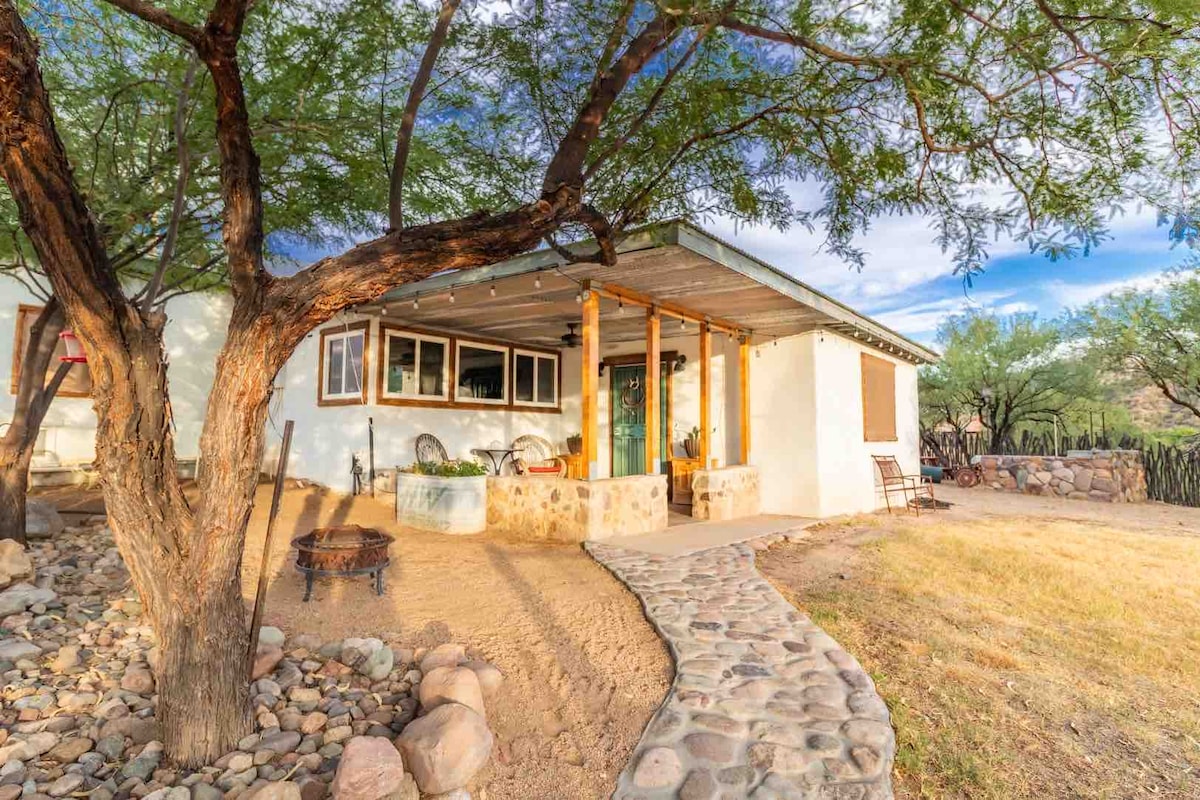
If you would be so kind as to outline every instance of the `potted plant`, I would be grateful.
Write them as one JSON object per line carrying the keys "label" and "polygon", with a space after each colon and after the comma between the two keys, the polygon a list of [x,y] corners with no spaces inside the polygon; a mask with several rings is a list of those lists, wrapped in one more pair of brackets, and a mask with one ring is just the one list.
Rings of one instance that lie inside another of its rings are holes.
{"label": "potted plant", "polygon": [[486,528],[487,492],[486,470],[479,464],[469,461],[417,462],[396,472],[396,517],[398,522],[419,529],[450,534],[470,534],[482,532]]}
{"label": "potted plant", "polygon": [[572,455],[578,455],[582,453],[582,435],[578,432],[567,437],[566,443],[567,443],[568,452]]}
{"label": "potted plant", "polygon": [[688,433],[683,441],[684,451],[688,458],[697,458],[699,455],[699,446],[700,430],[698,426],[693,428]]}

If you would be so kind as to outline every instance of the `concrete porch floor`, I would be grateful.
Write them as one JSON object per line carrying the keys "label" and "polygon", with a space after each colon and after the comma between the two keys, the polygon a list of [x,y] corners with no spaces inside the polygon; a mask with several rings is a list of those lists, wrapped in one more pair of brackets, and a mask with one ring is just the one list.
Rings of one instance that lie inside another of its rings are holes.
{"label": "concrete porch floor", "polygon": [[818,522],[816,519],[792,516],[772,515],[758,515],[751,517],[726,521],[702,521],[677,524],[672,520],[671,526],[664,530],[643,534],[606,540],[607,544],[644,553],[675,556],[688,555],[713,548],[742,542],[773,534],[802,530]]}

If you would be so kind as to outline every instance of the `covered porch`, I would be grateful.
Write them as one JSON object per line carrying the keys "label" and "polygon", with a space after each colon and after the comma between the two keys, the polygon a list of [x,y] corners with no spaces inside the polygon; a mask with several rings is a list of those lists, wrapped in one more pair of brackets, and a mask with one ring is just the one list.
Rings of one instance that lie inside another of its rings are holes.
{"label": "covered porch", "polygon": [[[441,274],[401,288],[314,333],[286,369],[282,405],[298,410],[317,376],[317,402],[299,422],[325,434],[298,440],[295,456],[315,480],[337,489],[347,484],[350,454],[382,473],[414,464],[417,436],[433,435],[451,459],[476,459],[479,450],[504,451],[519,437],[538,436],[568,465],[562,476],[514,475],[510,466],[487,479],[487,527],[535,539],[576,541],[651,533],[675,523],[748,518],[762,512],[762,470],[789,469],[793,454],[762,434],[790,420],[772,411],[774,397],[755,398],[756,392],[801,397],[813,387],[788,386],[790,374],[769,374],[793,355],[780,344],[815,331],[845,336],[915,363],[919,358],[890,343],[898,337],[829,298],[691,226],[675,223],[646,229],[622,240],[616,265],[575,264],[552,251],[539,251],[486,268]],[[374,431],[373,447],[364,441],[369,419]]]}

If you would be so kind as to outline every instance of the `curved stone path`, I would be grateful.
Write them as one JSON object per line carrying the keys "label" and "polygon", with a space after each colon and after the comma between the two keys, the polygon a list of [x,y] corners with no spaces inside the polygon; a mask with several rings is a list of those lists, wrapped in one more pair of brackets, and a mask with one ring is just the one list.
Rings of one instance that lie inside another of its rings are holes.
{"label": "curved stone path", "polygon": [[639,596],[648,617],[671,649],[677,669],[672,689],[646,729],[612,796],[621,800],[731,800],[735,798],[817,800],[880,800],[891,797],[890,772],[896,746],[887,708],[867,674],[852,656],[782,597],[756,570],[752,548],[741,543],[681,556],[651,555],[603,543],[586,543],[587,550]]}

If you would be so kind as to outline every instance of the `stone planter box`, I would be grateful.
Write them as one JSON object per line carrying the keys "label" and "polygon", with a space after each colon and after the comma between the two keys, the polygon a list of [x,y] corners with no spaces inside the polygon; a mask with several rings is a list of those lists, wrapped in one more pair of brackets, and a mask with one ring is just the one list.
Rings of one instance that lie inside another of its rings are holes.
{"label": "stone planter box", "polygon": [[445,478],[400,472],[396,475],[396,518],[399,523],[418,529],[449,534],[472,534],[484,531],[487,523],[487,476]]}

